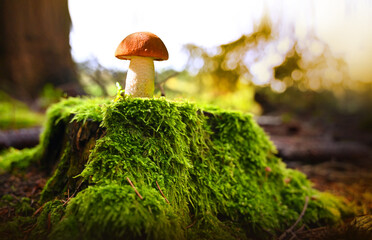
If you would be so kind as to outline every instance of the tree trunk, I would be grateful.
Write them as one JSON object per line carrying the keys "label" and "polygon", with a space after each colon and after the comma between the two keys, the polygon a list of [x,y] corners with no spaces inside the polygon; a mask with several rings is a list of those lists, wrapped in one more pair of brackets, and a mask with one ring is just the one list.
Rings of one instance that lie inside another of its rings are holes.
{"label": "tree trunk", "polygon": [[71,21],[69,14],[67,0],[0,0],[0,89],[4,90],[14,97],[26,101],[32,101],[36,99],[45,84],[49,83],[56,87],[60,88],[70,95],[78,95],[84,93],[77,80],[77,76],[74,63],[70,54],[69,36]]}

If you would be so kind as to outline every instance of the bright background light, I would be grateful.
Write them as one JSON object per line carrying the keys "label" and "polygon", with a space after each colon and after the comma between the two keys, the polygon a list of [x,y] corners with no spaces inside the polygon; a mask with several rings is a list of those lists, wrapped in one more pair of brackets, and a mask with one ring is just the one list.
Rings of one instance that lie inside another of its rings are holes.
{"label": "bright background light", "polygon": [[243,34],[249,34],[253,29],[254,24],[258,24],[266,9],[274,23],[280,21],[282,36],[293,29],[300,40],[305,40],[307,33],[312,32],[321,40],[330,45],[331,49],[336,56],[344,57],[349,66],[352,77],[357,78],[372,77],[372,70],[370,66],[372,50],[372,33],[370,26],[372,22],[372,1],[365,0],[359,1],[337,0],[321,1],[299,0],[279,1],[236,0],[222,1],[192,0],[184,1],[160,0],[134,1],[112,0],[70,0],[69,5],[73,26],[70,39],[74,59],[79,62],[95,58],[103,67],[125,70],[128,65],[122,61],[115,58],[114,53],[117,46],[123,38],[131,33],[141,31],[150,31],[159,36],[167,46],[170,56],[168,61],[156,63],[156,69],[173,68],[181,71],[186,64],[187,56],[183,49],[183,44],[192,43],[205,47],[213,47],[236,40]]}

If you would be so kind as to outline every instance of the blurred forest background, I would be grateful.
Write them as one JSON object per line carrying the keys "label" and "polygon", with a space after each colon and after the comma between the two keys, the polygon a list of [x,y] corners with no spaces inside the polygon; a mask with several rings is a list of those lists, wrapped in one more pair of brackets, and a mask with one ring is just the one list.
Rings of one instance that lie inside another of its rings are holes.
{"label": "blurred forest background", "polygon": [[[367,144],[372,144],[372,80],[369,76],[354,80],[349,73],[349,68],[344,59],[334,54],[328,44],[317,37],[316,32],[308,31],[305,39],[299,39],[294,31],[284,34],[280,31],[281,21],[274,22],[267,11],[259,21],[255,22],[253,31],[225,44],[207,48],[193,43],[185,44],[184,50],[188,55],[188,59],[183,70],[163,69],[156,74],[156,96],[165,96],[169,99],[186,99],[204,104],[213,104],[224,108],[254,113],[258,116],[273,116],[281,122],[289,122],[306,120],[322,125],[326,129],[351,127],[354,139],[363,136]],[[38,126],[42,124],[45,109],[51,104],[67,96],[85,95],[101,97],[113,97],[116,93],[116,81],[124,87],[126,71],[104,68],[96,58],[85,62],[74,62],[71,55],[69,38],[70,30],[72,25],[67,0],[30,0],[0,0],[0,129],[4,130]],[[171,58],[178,58],[170,53]]]}

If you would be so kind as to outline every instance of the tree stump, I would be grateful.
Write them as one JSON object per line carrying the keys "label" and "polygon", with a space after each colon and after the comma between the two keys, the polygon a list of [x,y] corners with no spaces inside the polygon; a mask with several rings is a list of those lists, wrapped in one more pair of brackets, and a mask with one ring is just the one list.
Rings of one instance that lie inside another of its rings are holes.
{"label": "tree stump", "polygon": [[[275,147],[250,114],[222,110],[214,107],[203,107],[187,102],[175,102],[164,99],[145,99],[124,97],[114,100],[69,98],[48,109],[48,119],[39,145],[33,151],[25,150],[23,155],[35,159],[30,164],[38,163],[45,171],[52,174],[41,194],[39,203],[43,206],[25,220],[33,225],[27,230],[34,239],[121,239],[125,237],[132,239],[202,239],[207,237],[214,239],[265,239],[279,236],[295,223],[315,226],[325,222],[335,223],[352,213],[341,199],[329,194],[322,193],[312,188],[310,181],[300,172],[287,168],[276,155]],[[0,228],[0,235],[5,232],[14,238],[24,222],[11,222],[8,228]],[[13,160],[20,162],[23,156],[21,151]],[[17,231],[11,231],[11,226],[17,226]]]}
{"label": "tree stump", "polygon": [[[105,129],[99,126],[100,122],[93,121],[91,118],[83,122],[73,120],[73,114],[68,122],[69,123],[59,122],[56,126],[54,131],[40,161],[41,165],[49,173],[55,172],[58,166],[58,170],[54,175],[51,181],[49,181],[46,190],[43,194],[42,201],[49,200],[65,192],[74,193],[81,187],[82,181],[82,177],[75,177],[81,173],[89,159],[90,151],[94,148],[96,141],[105,135]],[[53,192],[48,192],[48,189],[53,189]]]}

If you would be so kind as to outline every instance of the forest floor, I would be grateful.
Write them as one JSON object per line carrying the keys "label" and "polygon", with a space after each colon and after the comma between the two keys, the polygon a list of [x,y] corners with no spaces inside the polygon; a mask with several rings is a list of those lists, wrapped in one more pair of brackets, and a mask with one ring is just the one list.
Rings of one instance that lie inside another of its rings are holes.
{"label": "forest floor", "polygon": [[317,122],[296,119],[288,123],[281,122],[277,117],[269,116],[264,116],[264,118],[257,120],[269,135],[271,139],[277,147],[279,156],[285,161],[288,167],[297,169],[306,174],[310,180],[314,183],[314,187],[322,191],[327,191],[343,197],[363,208],[363,214],[372,214],[372,149],[369,147],[372,143],[372,136],[371,132],[359,130],[352,122],[346,123],[351,119],[341,119],[335,123],[330,127],[324,124]]}
{"label": "forest floor", "polygon": [[[331,124],[325,124],[321,121],[311,121],[304,119],[296,119],[286,123],[282,122],[280,117],[276,116],[265,116],[256,120],[264,128],[278,149],[278,154],[289,167],[296,169],[306,174],[313,184],[314,188],[334,194],[345,198],[359,210],[361,216],[368,216],[368,225],[371,225],[372,203],[372,149],[368,146],[372,146],[372,135],[370,131],[363,131],[357,127],[358,119],[352,118],[340,118]],[[352,234],[343,238],[343,235],[350,227],[350,222],[354,219],[348,219],[343,226],[336,228],[321,227],[316,229],[300,230],[293,235],[294,239],[360,239],[371,239],[371,233],[368,233],[364,236],[356,236]]]}
{"label": "forest floor", "polygon": [[[339,196],[342,196],[360,208],[363,214],[368,215],[372,215],[372,151],[368,146],[372,141],[368,132],[358,132],[354,129],[350,129],[340,126],[334,127],[329,130],[324,126],[308,121],[292,121],[288,123],[284,123],[274,116],[265,116],[256,120],[263,127],[278,148],[278,154],[286,163],[288,167],[294,168],[299,170],[306,174],[310,180],[314,183],[314,187],[322,191],[327,191]],[[18,214],[17,209],[18,204],[26,197],[31,202],[31,206],[35,209],[39,208],[37,201],[44,186],[47,180],[48,176],[36,168],[31,168],[26,172],[6,173],[0,174],[0,196],[8,195],[12,196],[13,202],[7,206],[0,206],[0,223],[8,221]],[[323,239],[325,228],[314,229],[298,232],[295,239]]]}

